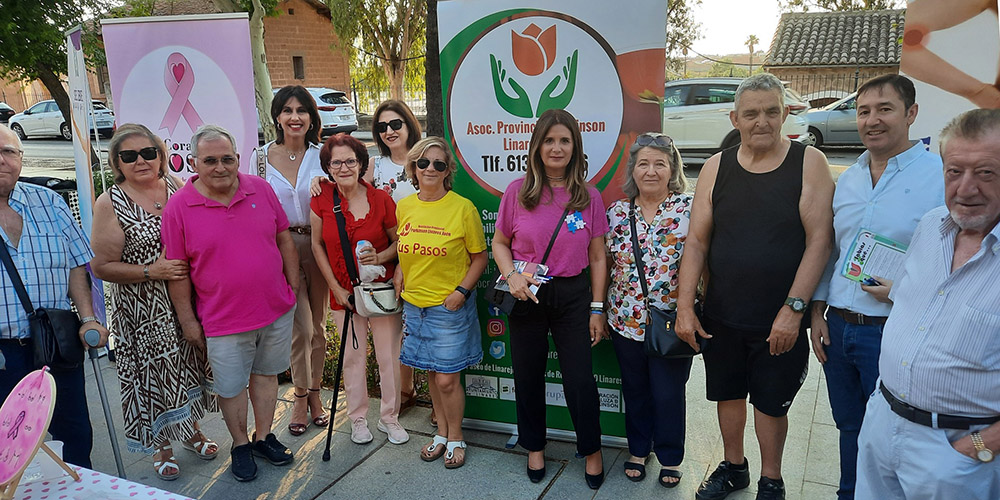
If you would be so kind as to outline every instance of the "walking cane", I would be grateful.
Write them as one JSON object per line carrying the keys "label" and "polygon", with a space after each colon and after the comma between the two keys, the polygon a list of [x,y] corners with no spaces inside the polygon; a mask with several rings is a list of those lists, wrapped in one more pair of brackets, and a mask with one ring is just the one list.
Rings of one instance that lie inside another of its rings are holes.
{"label": "walking cane", "polygon": [[[352,294],[349,298],[350,307],[345,307],[345,316],[344,325],[342,329],[340,347],[337,364],[335,372],[333,398],[331,402],[330,412],[331,416],[328,423],[326,444],[322,460],[328,462],[331,458],[330,449],[340,387],[344,356],[347,347],[346,345],[347,333],[350,328],[353,313],[354,301],[354,297]],[[354,347],[357,348],[357,337],[351,333],[354,341]]]}
{"label": "walking cane", "polygon": [[99,352],[96,348],[100,341],[100,334],[97,330],[91,329],[85,332],[85,339],[90,348],[88,350],[97,381],[98,388],[109,433],[118,474],[121,479],[126,479],[126,476],[118,444],[115,427],[113,421],[104,383],[99,363]]}

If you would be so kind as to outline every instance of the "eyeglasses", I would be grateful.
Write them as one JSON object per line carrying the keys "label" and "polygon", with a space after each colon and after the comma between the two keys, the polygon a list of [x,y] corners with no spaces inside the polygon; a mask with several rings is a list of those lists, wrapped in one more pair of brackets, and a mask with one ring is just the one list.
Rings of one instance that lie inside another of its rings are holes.
{"label": "eyeglasses", "polygon": [[148,147],[137,150],[123,150],[118,152],[118,155],[121,161],[125,163],[132,163],[136,162],[139,156],[148,161],[152,161],[158,157],[158,149],[155,147]]}
{"label": "eyeglasses", "polygon": [[202,164],[209,167],[213,167],[217,166],[221,162],[225,166],[232,166],[237,164],[238,160],[235,156],[231,156],[227,155],[222,157],[223,158],[209,157],[199,158],[198,161]]}
{"label": "eyeglasses", "polygon": [[439,172],[444,172],[448,167],[447,163],[440,160],[436,160],[432,161],[426,158],[421,158],[415,161],[417,167],[421,170],[426,170],[432,163],[434,169]]}
{"label": "eyeglasses", "polygon": [[377,122],[374,127],[375,133],[384,133],[390,128],[395,131],[397,131],[401,129],[404,123],[402,119],[393,119],[387,122]]}
{"label": "eyeglasses", "polygon": [[355,158],[351,158],[346,160],[331,160],[328,164],[331,169],[335,170],[339,170],[345,167],[349,169],[352,169],[358,165],[358,160]]}
{"label": "eyeglasses", "polygon": [[15,148],[12,146],[7,146],[0,149],[0,155],[7,161],[11,161],[20,160],[23,154],[23,150]]}
{"label": "eyeglasses", "polygon": [[658,146],[664,148],[670,148],[673,143],[672,138],[664,134],[650,133],[644,133],[636,138],[635,144],[641,147],[652,145]]}

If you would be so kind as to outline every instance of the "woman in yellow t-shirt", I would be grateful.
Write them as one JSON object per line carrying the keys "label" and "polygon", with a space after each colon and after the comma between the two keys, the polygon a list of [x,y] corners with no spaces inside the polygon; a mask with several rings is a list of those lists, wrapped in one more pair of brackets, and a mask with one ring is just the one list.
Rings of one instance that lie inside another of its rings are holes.
{"label": "woman in yellow t-shirt", "polygon": [[482,359],[481,333],[475,301],[475,285],[487,265],[486,244],[481,221],[473,204],[451,190],[456,164],[444,140],[439,137],[429,137],[416,143],[407,156],[406,174],[419,192],[400,200],[397,206],[399,263],[393,281],[404,301],[405,335],[400,360],[404,365],[429,371],[432,402],[438,414],[438,433],[421,452],[422,460],[433,461],[444,454],[447,469],[461,467],[465,461],[465,448],[461,426],[464,411],[465,395],[458,373]]}

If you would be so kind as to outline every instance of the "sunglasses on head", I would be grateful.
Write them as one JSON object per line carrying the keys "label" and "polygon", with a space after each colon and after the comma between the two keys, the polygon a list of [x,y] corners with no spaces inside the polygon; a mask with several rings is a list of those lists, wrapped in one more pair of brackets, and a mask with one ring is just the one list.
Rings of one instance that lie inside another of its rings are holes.
{"label": "sunglasses on head", "polygon": [[155,147],[146,147],[137,151],[133,150],[123,150],[118,152],[118,155],[121,161],[125,163],[132,163],[136,162],[139,156],[148,161],[152,161],[158,157],[158,149]]}
{"label": "sunglasses on head", "polygon": [[397,131],[401,129],[404,123],[402,119],[393,119],[387,122],[377,122],[374,127],[376,133],[384,133],[390,128],[395,131]]}
{"label": "sunglasses on head", "polygon": [[421,158],[416,161],[416,166],[421,170],[427,169],[433,162],[433,167],[436,171],[440,172],[444,172],[448,167],[447,163],[440,160],[436,160],[432,161],[426,158]]}
{"label": "sunglasses on head", "polygon": [[670,148],[672,144],[672,139],[668,136],[663,134],[647,133],[638,136],[635,143],[641,147],[652,145],[658,146],[664,148]]}

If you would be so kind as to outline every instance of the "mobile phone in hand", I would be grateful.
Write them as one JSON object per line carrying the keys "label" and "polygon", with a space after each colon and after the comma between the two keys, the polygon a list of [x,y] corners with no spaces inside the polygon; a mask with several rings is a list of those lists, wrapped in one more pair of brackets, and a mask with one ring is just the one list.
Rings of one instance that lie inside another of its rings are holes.
{"label": "mobile phone in hand", "polygon": [[862,284],[870,286],[881,286],[882,284],[874,278],[872,277],[868,277],[862,281]]}

